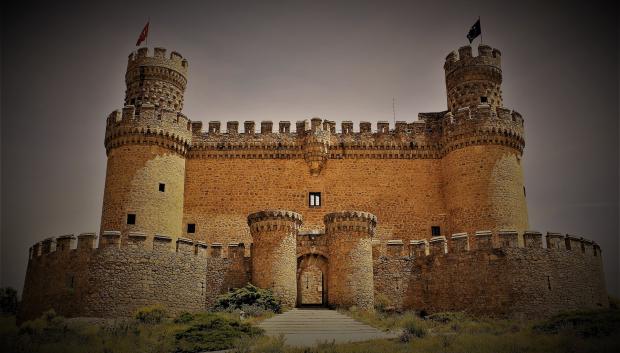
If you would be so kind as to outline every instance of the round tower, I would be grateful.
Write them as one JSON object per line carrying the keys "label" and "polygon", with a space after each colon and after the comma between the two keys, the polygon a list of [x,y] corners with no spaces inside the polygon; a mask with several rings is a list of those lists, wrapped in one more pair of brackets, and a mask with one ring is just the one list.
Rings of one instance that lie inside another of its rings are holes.
{"label": "round tower", "polygon": [[465,46],[458,49],[458,52],[452,52],[448,55],[444,66],[445,72],[448,106],[448,110],[454,112],[463,107],[475,108],[480,104],[488,104],[493,107],[502,107],[502,96],[501,85],[502,81],[501,60],[501,54],[499,50],[490,47],[486,45],[480,45],[478,48],[478,56],[472,56],[472,48],[469,46]]}
{"label": "round tower", "polygon": [[328,304],[339,306],[350,306],[354,305],[362,309],[368,310],[374,308],[374,287],[372,249],[371,241],[375,232],[377,220],[373,214],[357,211],[346,211],[326,214],[324,219],[329,259],[329,265],[327,278],[328,292]]}
{"label": "round tower", "polygon": [[120,231],[124,240],[130,231],[145,233],[151,238],[156,234],[178,237],[182,230],[182,224],[185,166],[185,155],[191,142],[191,123],[181,112],[187,79],[188,62],[174,51],[168,58],[165,49],[155,48],[153,55],[149,55],[148,48],[142,48],[130,55],[127,66],[125,107],[112,113],[107,119],[105,139],[106,152],[108,157],[101,226],[101,231],[111,230]]}
{"label": "round tower", "polygon": [[446,83],[448,99],[448,111],[444,120],[444,131],[442,139],[442,173],[445,201],[452,233],[465,232],[472,234],[478,230],[490,230],[511,229],[521,232],[528,228],[528,222],[522,166],[521,161],[524,145],[524,131],[523,120],[520,114],[503,107],[501,91],[500,51],[482,44],[478,49],[478,56],[473,57],[469,46],[463,47],[447,56],[445,65]]}
{"label": "round tower", "polygon": [[139,106],[143,104],[151,104],[157,108],[181,111],[183,107],[183,97],[187,82],[188,63],[178,52],[171,52],[170,57],[166,57],[166,49],[155,47],[153,56],[148,56],[148,48],[139,48],[136,54],[132,53],[129,57],[125,80],[126,84],[125,105]]}
{"label": "round tower", "polygon": [[297,299],[297,285],[296,278],[297,270],[296,243],[298,230],[302,223],[302,216],[294,212],[281,210],[267,210],[248,215],[247,219],[253,241],[251,250],[252,272],[252,283],[259,287],[271,289],[276,297],[280,299],[284,307],[291,308],[295,306]]}

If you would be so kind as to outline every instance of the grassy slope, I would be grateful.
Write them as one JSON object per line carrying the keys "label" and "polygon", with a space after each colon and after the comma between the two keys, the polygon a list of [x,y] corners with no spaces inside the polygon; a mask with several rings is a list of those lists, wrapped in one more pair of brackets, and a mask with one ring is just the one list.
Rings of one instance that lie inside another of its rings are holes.
{"label": "grassy slope", "polygon": [[353,352],[510,352],[620,352],[620,310],[604,310],[599,311],[566,313],[542,322],[517,321],[469,317],[462,313],[447,313],[433,316],[429,319],[421,319],[412,313],[390,314],[349,311],[345,313],[359,320],[383,329],[413,332],[406,342],[399,340],[377,340],[367,342],[335,345],[327,343],[308,349],[285,347],[282,338],[265,338],[246,324],[263,318],[252,318],[241,324],[234,313],[205,313],[193,315],[182,320],[166,318],[158,323],[146,324],[134,319],[103,320],[65,319],[53,315],[33,321],[19,328],[15,326],[14,317],[0,317],[0,346],[3,352],[93,352],[178,352],[180,348],[190,352],[206,349],[217,349],[234,346],[240,352],[340,353]]}

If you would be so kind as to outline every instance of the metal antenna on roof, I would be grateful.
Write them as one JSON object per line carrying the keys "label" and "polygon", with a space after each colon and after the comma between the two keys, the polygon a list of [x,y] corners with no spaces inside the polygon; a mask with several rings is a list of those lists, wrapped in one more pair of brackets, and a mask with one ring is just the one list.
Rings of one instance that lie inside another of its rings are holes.
{"label": "metal antenna on roof", "polygon": [[396,120],[395,105],[395,97],[393,97],[393,117],[394,127],[395,125]]}

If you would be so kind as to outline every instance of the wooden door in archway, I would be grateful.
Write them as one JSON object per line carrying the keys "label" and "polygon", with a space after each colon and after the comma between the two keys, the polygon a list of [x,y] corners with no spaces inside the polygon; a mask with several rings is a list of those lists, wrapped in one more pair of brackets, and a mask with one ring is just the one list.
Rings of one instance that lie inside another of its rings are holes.
{"label": "wooden door in archway", "polygon": [[306,254],[298,257],[297,266],[297,306],[327,306],[328,302],[327,291],[327,274],[328,262],[325,256],[318,254]]}

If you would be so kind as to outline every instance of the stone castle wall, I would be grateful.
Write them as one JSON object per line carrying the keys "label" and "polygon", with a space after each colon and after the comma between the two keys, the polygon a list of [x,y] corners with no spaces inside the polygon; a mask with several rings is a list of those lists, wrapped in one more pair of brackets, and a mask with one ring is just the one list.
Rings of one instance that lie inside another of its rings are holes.
{"label": "stone castle wall", "polygon": [[414,309],[430,313],[449,311],[464,311],[479,315],[532,318],[543,317],[567,310],[604,308],[609,306],[605,285],[601,253],[599,247],[589,241],[575,238],[566,240],[574,244],[569,251],[562,236],[561,242],[552,244],[552,236],[547,236],[548,248],[542,248],[541,233],[527,233],[525,245],[517,244],[517,232],[511,232],[512,241],[501,240],[501,234],[484,231],[473,237],[488,238],[488,242],[480,241],[469,250],[468,238],[466,234],[457,235],[451,246],[447,247],[443,236],[433,243],[418,243],[383,246],[388,249],[384,255],[376,255],[374,261],[374,275],[375,293],[379,293],[388,298],[396,308]]}
{"label": "stone castle wall", "polygon": [[23,304],[19,314],[20,321],[36,318],[44,311],[52,308],[58,313],[65,316],[114,317],[133,316],[137,308],[160,303],[173,315],[184,311],[196,311],[205,310],[214,304],[216,296],[227,291],[244,285],[250,281],[250,263],[248,258],[243,257],[243,249],[233,248],[228,258],[216,257],[208,245],[180,238],[174,243],[170,237],[159,236],[149,239],[140,233],[131,233],[121,245],[119,232],[106,232],[101,238],[97,247],[94,233],[80,235],[77,240],[70,236],[47,239],[31,248],[23,295]]}

